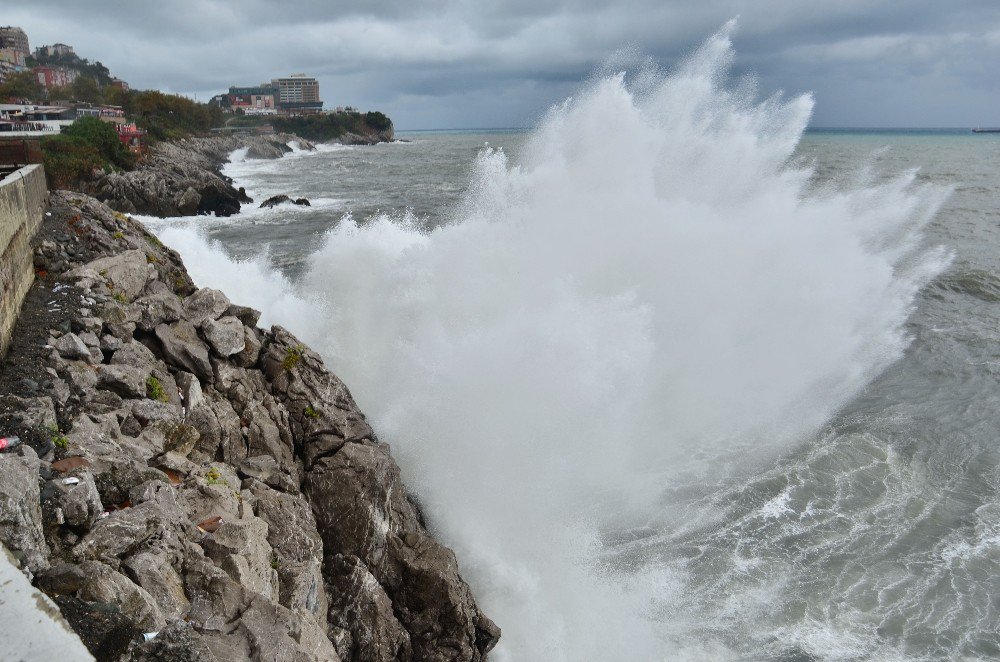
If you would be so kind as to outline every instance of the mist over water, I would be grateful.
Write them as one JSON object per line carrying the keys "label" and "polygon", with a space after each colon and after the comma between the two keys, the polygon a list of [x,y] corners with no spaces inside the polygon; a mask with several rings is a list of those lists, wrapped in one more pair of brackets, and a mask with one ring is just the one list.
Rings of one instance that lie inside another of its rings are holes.
{"label": "mist over water", "polygon": [[[297,283],[284,278],[263,261],[236,263],[189,228],[167,228],[160,236],[180,251],[199,284],[222,287],[233,300],[263,308],[266,323],[282,323],[322,353],[389,444],[436,531],[453,549],[485,612],[504,629],[497,660],[639,660],[741,656],[753,650],[724,635],[753,626],[791,578],[771,575],[765,585],[724,580],[690,559],[713,559],[739,575],[741,526],[748,537],[760,534],[746,521],[726,525],[711,555],[711,542],[671,542],[726,518],[710,495],[729,486],[768,480],[774,461],[815,440],[825,422],[906,350],[915,294],[948,264],[944,250],[921,248],[922,231],[947,196],[946,188],[917,182],[917,172],[875,176],[859,167],[850,177],[819,183],[811,163],[792,158],[813,108],[810,97],[757,100],[750,84],[727,78],[733,54],[727,26],[674,72],[650,70],[598,76],[577,96],[550,111],[513,162],[502,150],[486,148],[476,158],[468,191],[445,224],[429,229],[412,215],[379,215],[358,224],[348,216],[322,238]],[[839,649],[846,656],[872,653],[872,633],[846,624],[844,632],[822,631],[828,625],[768,633],[813,653]],[[790,485],[760,510],[777,518],[796,507],[796,494]]]}

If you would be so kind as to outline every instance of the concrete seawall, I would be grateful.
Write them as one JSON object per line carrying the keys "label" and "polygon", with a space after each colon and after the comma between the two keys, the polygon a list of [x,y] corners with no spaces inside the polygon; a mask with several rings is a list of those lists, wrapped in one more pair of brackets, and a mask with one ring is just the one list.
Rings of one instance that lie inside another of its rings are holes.
{"label": "concrete seawall", "polygon": [[31,243],[41,223],[48,195],[44,171],[40,164],[23,167],[0,181],[0,358],[6,353],[22,302],[34,278]]}

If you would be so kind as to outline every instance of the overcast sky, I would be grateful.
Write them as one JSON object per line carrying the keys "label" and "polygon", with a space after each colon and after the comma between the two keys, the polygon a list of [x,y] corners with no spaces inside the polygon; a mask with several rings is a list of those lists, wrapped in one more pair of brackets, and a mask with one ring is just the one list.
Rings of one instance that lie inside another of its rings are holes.
{"label": "overcast sky", "polygon": [[386,111],[399,129],[509,127],[530,126],[552,104],[572,94],[604,59],[622,47],[634,47],[668,68],[738,14],[736,72],[757,74],[762,93],[812,91],[816,99],[814,126],[1000,126],[1000,1],[988,0],[623,0],[613,4],[588,0],[513,0],[487,3],[480,0],[369,0],[362,2],[291,0],[174,0],[166,1],[33,0],[7,6],[0,14],[0,23],[23,26],[33,47],[56,42],[70,43],[81,57],[99,60],[134,87],[180,92],[205,100],[233,84],[252,84],[300,71],[318,77],[326,106],[348,105]]}

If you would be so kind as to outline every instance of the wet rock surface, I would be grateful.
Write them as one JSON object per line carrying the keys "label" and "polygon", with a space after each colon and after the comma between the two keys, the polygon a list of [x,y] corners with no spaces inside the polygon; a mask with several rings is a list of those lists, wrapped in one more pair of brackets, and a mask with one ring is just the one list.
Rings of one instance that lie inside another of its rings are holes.
{"label": "wet rock surface", "polygon": [[[40,276],[30,292],[7,357],[0,364],[0,434],[19,434],[27,443],[0,456],[0,539],[37,586],[52,598],[98,660],[483,660],[499,638],[499,630],[478,608],[452,553],[427,533],[386,445],[379,441],[343,383],[324,367],[322,359],[284,328],[258,329],[259,312],[232,303],[221,291],[195,288],[178,257],[130,218],[78,193],[55,192],[35,253]],[[73,255],[64,250],[68,233]]]}
{"label": "wet rock surface", "polygon": [[292,204],[302,206],[311,206],[311,204],[307,198],[298,198],[294,199],[289,196],[284,194],[280,194],[269,198],[260,204],[260,208],[272,208],[282,204]]}
{"label": "wet rock surface", "polygon": [[203,214],[228,216],[239,212],[241,205],[252,201],[243,190],[233,187],[231,179],[221,173],[220,166],[227,161],[229,154],[238,149],[247,148],[247,158],[276,159],[293,150],[287,144],[293,140],[303,149],[314,149],[309,142],[292,135],[276,134],[272,135],[239,135],[200,137],[158,144],[135,171],[106,173],[90,185],[89,193],[120,212],[169,217]]}

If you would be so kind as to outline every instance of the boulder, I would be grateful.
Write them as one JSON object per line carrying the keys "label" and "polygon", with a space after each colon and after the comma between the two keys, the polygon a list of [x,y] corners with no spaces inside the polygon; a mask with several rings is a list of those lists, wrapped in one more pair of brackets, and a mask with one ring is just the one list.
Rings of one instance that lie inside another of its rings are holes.
{"label": "boulder", "polygon": [[184,617],[190,608],[190,604],[184,593],[183,580],[170,563],[167,555],[158,551],[148,551],[131,556],[123,564],[123,572],[136,584],[148,592],[167,621],[175,621]]}
{"label": "boulder", "polygon": [[83,584],[77,593],[77,597],[87,602],[108,603],[117,605],[126,619],[141,631],[157,631],[166,625],[162,613],[151,595],[144,589],[134,583],[125,576],[108,566],[97,561],[87,561],[79,565],[85,577]]}
{"label": "boulder", "polygon": [[74,360],[75,359],[81,359],[90,362],[91,358],[90,349],[88,346],[80,337],[73,333],[66,333],[50,343],[63,358]]}
{"label": "boulder", "polygon": [[309,200],[305,198],[300,198],[294,199],[289,196],[284,194],[280,194],[269,198],[260,204],[260,208],[272,208],[285,203],[303,206],[310,206]]}
{"label": "boulder", "polygon": [[301,496],[278,492],[255,482],[250,491],[256,499],[254,510],[257,516],[268,524],[267,539],[275,552],[280,588],[280,603],[294,611],[311,614],[320,623],[326,623],[328,604],[322,573],[323,546],[316,527],[316,522],[309,503]]}
{"label": "boulder", "polygon": [[145,398],[147,389],[147,380],[150,370],[128,365],[113,364],[109,365],[99,366],[97,387],[115,393],[124,398]]}
{"label": "boulder", "polygon": [[185,318],[196,326],[200,326],[207,320],[217,320],[227,311],[231,304],[225,294],[218,290],[210,288],[201,288],[184,300],[183,305]]}
{"label": "boulder", "polygon": [[211,347],[221,356],[226,357],[242,352],[246,347],[246,337],[243,323],[235,317],[223,317],[218,320],[206,319],[202,324],[202,330]]}
{"label": "boulder", "polygon": [[[311,503],[327,555],[356,556],[390,598],[395,616],[408,632],[415,659],[446,659],[445,651],[462,660],[483,660],[499,639],[500,630],[479,609],[468,586],[460,576],[455,555],[428,535],[421,524],[419,515],[407,497],[396,465],[384,444],[370,443],[347,443],[334,455],[319,459],[307,476],[306,493]],[[350,626],[351,619],[346,615],[344,621],[356,641],[366,634]],[[329,580],[333,571],[328,567],[324,572]]]}
{"label": "boulder", "polygon": [[360,442],[373,439],[374,434],[347,388],[340,379],[326,370],[321,358],[281,326],[273,326],[272,331],[273,339],[265,347],[263,359],[263,370],[275,394],[287,407],[294,436],[302,441],[302,455],[308,469],[318,458],[334,453],[346,442]]}
{"label": "boulder", "polygon": [[67,278],[74,279],[92,278],[96,277],[105,281],[114,293],[121,293],[127,301],[131,301],[141,293],[146,284],[148,273],[146,254],[141,250],[129,250],[112,256],[99,258],[82,266],[67,272]]}
{"label": "boulder", "polygon": [[176,203],[177,210],[180,215],[187,216],[194,215],[198,210],[202,197],[194,188],[189,186],[180,197]]}
{"label": "boulder", "polygon": [[193,373],[204,381],[212,381],[214,376],[212,368],[208,355],[208,348],[198,335],[194,325],[190,321],[182,320],[169,325],[165,324],[158,325],[155,330],[156,337],[160,340],[165,358],[169,363]]}
{"label": "boulder", "polygon": [[148,332],[154,330],[159,324],[175,322],[183,317],[184,311],[183,304],[179,297],[171,292],[161,292],[141,297],[134,302],[139,311],[139,315],[136,325],[140,330]]}
{"label": "boulder", "polygon": [[38,479],[39,473],[39,459],[30,447],[21,446],[14,452],[0,453],[0,540],[26,569],[34,574],[48,568],[50,551],[43,533]]}

